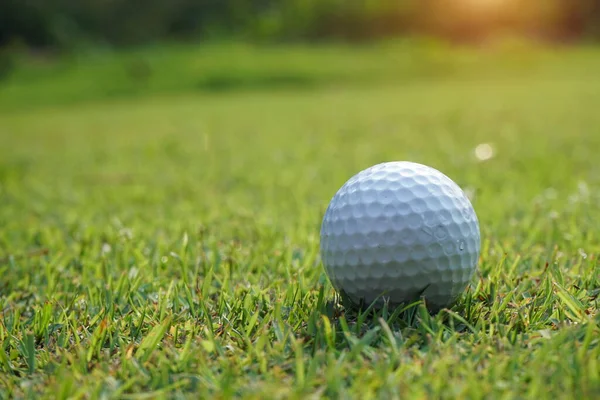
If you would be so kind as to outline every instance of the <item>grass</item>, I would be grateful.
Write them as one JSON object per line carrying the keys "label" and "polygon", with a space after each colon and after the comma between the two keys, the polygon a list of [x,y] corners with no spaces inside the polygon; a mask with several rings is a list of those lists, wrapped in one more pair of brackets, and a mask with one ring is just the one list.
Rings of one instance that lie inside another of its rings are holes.
{"label": "grass", "polygon": [[119,51],[97,50],[60,57],[50,54],[12,54],[0,59],[0,108],[4,110],[92,101],[187,93],[215,93],[266,90],[310,90],[335,86],[366,86],[395,84],[411,84],[425,80],[471,80],[475,78],[520,79],[574,75],[595,79],[595,71],[600,69],[600,64],[594,48],[582,47],[557,51],[521,42],[498,42],[491,50],[476,52],[465,49],[450,48],[438,42],[413,39],[411,40],[391,41],[357,47],[330,45],[309,46],[303,45],[261,46],[239,43],[222,43],[202,46],[177,44],[153,46],[132,51]]}
{"label": "grass", "polygon": [[[14,103],[4,94],[0,128],[0,397],[36,398],[230,398],[596,398],[600,396],[600,275],[599,270],[600,168],[596,160],[600,145],[600,81],[591,74],[600,61],[600,52],[587,49],[557,54],[550,64],[530,56],[546,73],[520,75],[510,59],[491,76],[484,73],[463,79],[454,74],[431,80],[415,77],[354,86],[351,81],[304,90],[292,87],[231,90],[217,95],[208,91],[158,91],[109,99],[98,92],[88,98],[75,89],[58,92],[56,104],[50,103],[51,78],[40,78],[39,85],[15,75],[11,84]],[[478,273],[455,307],[430,316],[420,304],[404,309],[352,313],[342,308],[322,269],[318,253],[320,221],[329,199],[350,175],[377,162],[402,159],[425,163],[445,172],[470,193],[481,223],[482,249]],[[98,88],[93,70],[56,76],[66,87],[77,88],[84,76]],[[495,152],[484,162],[473,155],[475,147],[488,142]],[[46,98],[30,105],[22,101],[35,93]],[[316,62],[314,68],[347,68],[341,60],[337,67]],[[362,49],[385,57],[390,49]]]}

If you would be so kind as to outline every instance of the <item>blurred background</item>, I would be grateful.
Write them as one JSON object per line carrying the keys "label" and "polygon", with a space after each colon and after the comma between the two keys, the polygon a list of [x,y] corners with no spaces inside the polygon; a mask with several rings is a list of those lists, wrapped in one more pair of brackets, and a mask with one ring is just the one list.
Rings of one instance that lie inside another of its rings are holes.
{"label": "blurred background", "polygon": [[6,47],[20,48],[24,46],[42,49],[66,50],[89,46],[130,46],[168,40],[210,40],[234,37],[275,42],[295,40],[316,41],[334,39],[357,41],[393,36],[421,34],[438,36],[459,41],[480,41],[498,34],[522,35],[534,38],[557,41],[599,39],[600,2],[593,0],[353,0],[177,0],[173,1],[147,0],[91,0],[83,2],[75,0],[4,0],[0,5],[0,44]]}
{"label": "blurred background", "polygon": [[[0,3],[0,108],[158,92],[207,91],[280,86],[307,86],[344,81],[368,81],[405,78],[416,75],[437,76],[464,71],[491,71],[498,61],[489,56],[486,64],[468,69],[473,60],[443,52],[449,45],[482,49],[512,49],[508,54],[520,53],[519,64],[525,51],[577,43],[587,45],[600,39],[600,0],[377,0],[145,0],[5,0]],[[377,51],[365,48],[366,43],[386,43],[388,47]],[[505,50],[502,57],[503,69],[511,69],[510,57]]]}

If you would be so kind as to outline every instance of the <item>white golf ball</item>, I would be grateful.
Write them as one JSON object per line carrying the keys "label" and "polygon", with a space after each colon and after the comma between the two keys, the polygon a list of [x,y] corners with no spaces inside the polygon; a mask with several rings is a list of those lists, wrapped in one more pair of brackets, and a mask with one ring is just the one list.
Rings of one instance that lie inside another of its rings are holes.
{"label": "white golf ball", "polygon": [[480,249],[480,233],[478,219],[471,203],[460,187],[444,174],[428,166],[410,162],[389,162],[376,165],[360,172],[345,183],[334,196],[327,209],[322,222],[320,249],[324,267],[335,289],[354,303],[367,306],[374,302],[379,306],[386,302],[392,305],[406,304],[424,298],[428,308],[435,310],[450,306],[465,289],[477,267]]}

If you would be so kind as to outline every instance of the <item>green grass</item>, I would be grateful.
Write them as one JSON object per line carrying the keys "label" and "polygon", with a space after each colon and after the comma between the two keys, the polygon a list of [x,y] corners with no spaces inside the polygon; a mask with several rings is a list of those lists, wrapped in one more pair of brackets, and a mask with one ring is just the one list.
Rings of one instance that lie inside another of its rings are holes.
{"label": "green grass", "polygon": [[[377,84],[352,85],[353,80],[301,90],[291,87],[233,90],[222,93],[169,91],[116,99],[77,97],[79,92],[57,92],[57,104],[51,105],[52,78],[41,78],[39,84],[13,76],[14,103],[4,94],[0,128],[0,397],[117,398],[183,397],[196,398],[375,398],[596,398],[600,396],[599,232],[600,208],[600,81],[596,74],[600,51],[570,50],[548,58],[530,58],[547,72],[520,76],[513,61],[495,65],[495,75],[450,75],[437,79],[386,79]],[[385,160],[410,160],[431,165],[445,172],[470,193],[481,223],[482,245],[479,271],[454,308],[430,316],[420,304],[404,310],[352,313],[342,308],[322,269],[318,253],[320,221],[330,198],[349,176],[368,166]],[[65,87],[77,88],[83,80],[100,87],[92,70],[56,76]],[[475,146],[490,142],[495,157],[482,162],[474,156]],[[306,66],[344,71],[345,63],[322,66],[308,48]],[[22,101],[35,93],[48,97],[37,108]],[[359,49],[386,57],[388,49]]]}
{"label": "green grass", "polygon": [[452,48],[438,42],[414,39],[384,42],[374,45],[356,47],[328,44],[316,46],[297,45],[279,46],[260,46],[238,43],[225,43],[200,46],[176,44],[156,46],[129,51],[91,51],[60,57],[50,54],[14,54],[6,57],[4,73],[0,75],[0,110],[62,104],[121,98],[142,98],[149,95],[220,93],[233,91],[312,90],[326,87],[386,85],[393,82],[397,84],[413,84],[420,81],[469,80],[478,78],[523,79],[569,75],[595,79],[600,65],[596,49],[584,47],[557,51],[527,43],[502,41],[481,52]]}

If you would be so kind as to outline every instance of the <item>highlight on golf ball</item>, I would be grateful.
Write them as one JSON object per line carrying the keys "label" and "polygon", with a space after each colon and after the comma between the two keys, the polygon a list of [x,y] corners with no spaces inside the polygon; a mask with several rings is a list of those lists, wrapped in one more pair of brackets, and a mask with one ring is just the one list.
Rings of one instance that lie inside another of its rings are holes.
{"label": "highlight on golf ball", "polygon": [[367,306],[374,302],[378,306],[388,303],[395,306],[423,299],[430,310],[437,310],[450,306],[465,289],[477,267],[480,249],[480,233],[478,219],[471,203],[461,188],[447,176],[434,168],[411,162],[386,162],[363,170],[347,181],[332,198],[323,219],[320,235],[320,250],[325,270],[334,288],[355,305]]}

